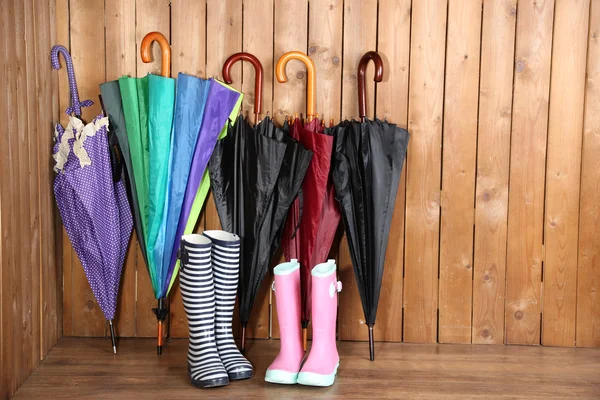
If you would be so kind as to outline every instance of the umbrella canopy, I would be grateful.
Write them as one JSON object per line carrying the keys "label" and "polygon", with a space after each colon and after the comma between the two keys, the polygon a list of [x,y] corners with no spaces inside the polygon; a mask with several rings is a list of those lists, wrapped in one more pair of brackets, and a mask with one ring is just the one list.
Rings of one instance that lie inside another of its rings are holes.
{"label": "umbrella canopy", "polygon": [[[197,189],[196,193],[190,208],[188,217],[183,230],[183,236],[192,233],[198,220],[208,194],[210,187],[210,177],[206,166],[200,184]],[[237,91],[233,88],[215,79],[214,83],[224,86],[239,95],[238,99],[233,108],[228,118],[228,122],[224,123],[220,133],[219,134],[217,140],[219,140],[226,136],[229,124],[228,123],[230,120],[233,124],[240,110],[243,98],[243,94]],[[180,260],[176,259],[175,265],[171,272],[169,285],[167,293],[169,293],[174,283],[180,267]],[[175,247],[171,256],[171,263],[177,255],[177,250]],[[180,217],[180,223],[183,224],[183,218]],[[178,245],[176,240],[174,246]],[[175,238],[181,237],[176,235]]]}
{"label": "umbrella canopy", "polygon": [[137,192],[135,184],[131,179],[134,175],[126,128],[125,117],[121,100],[121,95],[119,86],[119,82],[116,80],[101,84],[100,86],[105,112],[109,118],[109,124],[110,128],[117,137],[123,160],[125,167],[126,177],[125,182],[129,200],[134,218],[134,225],[137,238],[142,250],[142,254],[147,265],[145,243],[143,236],[139,206],[137,199]]}
{"label": "umbrella canopy", "polygon": [[53,147],[53,156],[56,163],[54,168],[57,173],[54,183],[54,192],[60,215],[70,240],[80,260],[95,297],[106,318],[109,322],[114,353],[116,349],[112,320],[115,314],[118,292],[122,269],[133,222],[128,202],[124,183],[119,173],[113,178],[108,139],[108,118],[100,115],[87,125],[81,121],[81,108],[93,105],[89,99],[80,103],[71,57],[64,46],[53,46],[51,53],[53,69],[60,69],[58,55],[62,54],[66,60],[72,104],[66,111],[69,116],[69,125],[65,128],[57,124],[55,130],[55,143]]}
{"label": "umbrella canopy", "polygon": [[[315,117],[316,80],[314,62],[305,54],[297,52],[290,52],[283,55],[279,60],[276,67],[276,74],[279,82],[286,82],[285,69],[286,63],[292,59],[298,59],[305,63],[308,73],[307,108],[307,125],[302,124],[300,119],[294,118],[289,126],[290,136],[297,140],[314,154],[302,186],[302,196],[293,203],[287,223],[283,241],[284,254],[287,260],[298,259],[301,267],[302,319],[305,349],[307,327],[311,314],[311,269],[316,265],[326,261],[340,220],[340,210],[334,199],[333,183],[329,176],[334,137],[325,133],[320,120]],[[300,213],[300,200],[303,206]]]}
{"label": "umbrella canopy", "polygon": [[409,138],[407,131],[393,124],[378,120],[371,121],[366,118],[364,75],[368,61],[372,59],[376,65],[376,81],[381,81],[383,70],[383,64],[378,54],[370,51],[361,60],[358,73],[359,79],[359,111],[362,122],[346,121],[330,130],[335,136],[334,164],[332,173],[336,197],[340,204],[354,271],[369,332],[371,361],[374,359],[373,332],[379,299],[389,232],[396,196]]}
{"label": "umbrella canopy", "polygon": [[[171,130],[173,121],[175,98],[175,80],[167,77],[168,71],[162,70],[163,76],[151,75],[141,78],[124,77],[119,79],[120,90],[127,131],[128,142],[133,174],[131,176],[136,189],[141,228],[147,257],[147,266],[156,299],[162,298],[161,259],[156,258],[156,253],[161,253],[162,247],[158,242],[158,235],[163,219],[171,142]],[[142,53],[149,52],[151,41],[156,40],[164,47],[168,47],[166,39],[160,34],[154,32],[147,35],[142,43]]]}
{"label": "umbrella canopy", "polygon": [[[191,232],[196,223],[208,192],[207,188],[209,184],[208,179],[204,180],[207,165],[218,138],[232,115],[236,115],[241,105],[242,94],[216,80],[211,79],[207,99],[204,110],[204,115],[191,161],[191,165],[182,202],[177,204],[171,203],[172,208],[179,208],[171,215],[178,215],[177,223],[166,225],[166,246],[163,261],[163,274],[166,278],[163,284],[163,292],[166,296],[177,271],[175,271],[178,250],[181,236],[185,234],[186,228]],[[176,165],[180,161],[173,157]],[[186,103],[180,104],[185,107]]]}
{"label": "umbrella canopy", "polygon": [[[242,323],[242,352],[245,348],[245,331],[257,292],[268,270],[271,259],[279,243],[287,213],[292,202],[299,191],[312,155],[296,141],[274,126],[270,119],[266,118],[253,128],[240,116],[234,126],[230,124],[227,136],[218,142],[209,163],[211,186],[220,220],[224,230],[238,234],[242,239],[240,266],[239,297],[240,318]],[[255,57],[247,53],[239,53],[233,56],[237,59],[232,62],[232,58],[225,63],[223,75],[229,79],[229,68],[236,60],[245,59],[255,64],[257,83],[262,77],[262,67]],[[255,118],[258,119],[260,107],[260,94],[255,99]]]}

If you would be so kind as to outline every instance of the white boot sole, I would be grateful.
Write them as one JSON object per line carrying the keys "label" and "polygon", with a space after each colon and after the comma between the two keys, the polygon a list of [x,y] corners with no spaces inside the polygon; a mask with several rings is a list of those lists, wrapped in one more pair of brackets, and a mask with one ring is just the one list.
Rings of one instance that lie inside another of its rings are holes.
{"label": "white boot sole", "polygon": [[334,383],[337,372],[339,365],[339,360],[335,368],[333,373],[328,375],[324,375],[310,372],[300,372],[298,375],[297,383],[302,385],[322,387],[326,387],[330,386]]}
{"label": "white boot sole", "polygon": [[291,385],[292,384],[296,384],[298,381],[298,373],[293,373],[285,371],[279,370],[267,370],[265,377],[265,381],[270,383]]}

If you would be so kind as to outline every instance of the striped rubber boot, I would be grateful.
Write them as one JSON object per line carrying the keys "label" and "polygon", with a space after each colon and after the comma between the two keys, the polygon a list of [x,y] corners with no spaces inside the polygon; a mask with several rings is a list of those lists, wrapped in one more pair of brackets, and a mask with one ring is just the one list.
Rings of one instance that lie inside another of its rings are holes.
{"label": "striped rubber boot", "polygon": [[180,254],[181,265],[180,272],[180,284],[184,306],[188,320],[189,328],[188,367],[188,372],[193,385],[204,388],[229,385],[229,380],[227,372],[219,356],[215,339],[215,294],[211,261],[211,241],[203,235],[192,234],[183,236],[181,241]]}
{"label": "striped rubber boot", "polygon": [[238,285],[239,275],[240,245],[240,239],[237,235],[223,231],[213,230],[202,233],[212,241],[212,269],[215,282],[216,304],[216,342],[219,355],[227,371],[230,380],[250,379],[253,375],[253,369],[251,364],[240,352],[236,346],[232,332],[232,319]]}

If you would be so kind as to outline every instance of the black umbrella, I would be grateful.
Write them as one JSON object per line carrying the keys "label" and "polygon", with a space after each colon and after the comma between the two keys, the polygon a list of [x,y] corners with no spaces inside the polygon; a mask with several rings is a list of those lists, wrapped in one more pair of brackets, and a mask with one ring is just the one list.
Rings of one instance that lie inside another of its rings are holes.
{"label": "black umbrella", "polygon": [[[245,348],[245,332],[255,298],[269,267],[270,262],[280,242],[287,213],[300,188],[313,154],[275,126],[270,118],[266,118],[253,127],[240,116],[234,125],[229,125],[227,136],[217,143],[209,163],[211,186],[217,210],[223,229],[238,234],[241,238],[239,297],[240,318],[242,325],[242,352]],[[256,69],[257,91],[255,98],[255,119],[258,119],[261,109],[260,82],[262,82],[262,67],[256,57],[246,53],[237,53],[227,60],[223,69],[223,75],[226,82],[231,83],[229,69],[236,60],[246,60],[251,62]]]}
{"label": "black umbrella", "polygon": [[362,122],[346,121],[331,129],[335,137],[334,159],[332,175],[336,191],[336,197],[340,204],[351,257],[367,325],[369,329],[370,359],[374,361],[374,347],[373,328],[376,318],[389,232],[399,181],[408,143],[409,135],[406,130],[385,121],[376,120],[371,121],[366,118],[365,82],[364,77],[367,64],[371,60],[375,61],[376,69],[375,81],[381,81],[383,74],[383,62],[376,52],[368,52],[362,58],[358,67],[359,89],[359,112]]}

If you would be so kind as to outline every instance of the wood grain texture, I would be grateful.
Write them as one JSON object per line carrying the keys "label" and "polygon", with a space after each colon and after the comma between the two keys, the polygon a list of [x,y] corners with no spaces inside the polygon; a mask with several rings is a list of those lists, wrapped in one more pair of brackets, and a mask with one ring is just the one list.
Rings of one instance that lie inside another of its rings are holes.
{"label": "wood grain texture", "polygon": [[[105,55],[104,26],[104,21],[95,17],[104,14],[104,4],[86,0],[70,0],[70,19],[71,53],[79,91],[80,100],[91,99],[95,105],[82,109],[82,117],[85,122],[89,122],[102,112],[97,97],[99,84],[105,81],[105,63],[98,63],[98,59],[104,59]],[[75,252],[71,249],[73,253],[72,271],[73,287],[73,294],[72,333],[81,336],[104,336],[106,322],[93,294],[80,261]],[[60,73],[66,75],[66,68],[62,66]]]}
{"label": "wood grain texture", "polygon": [[581,154],[589,11],[590,5],[589,0],[568,1],[556,0],[553,36],[551,85],[549,117],[546,184],[544,286],[542,333],[542,344],[556,346],[575,346],[576,304],[578,249]]}
{"label": "wood grain texture", "polygon": [[[62,278],[63,282],[63,335],[73,335],[73,259],[74,254],[68,237],[59,216],[57,216],[57,220],[60,232],[56,234],[61,237],[60,259],[62,266],[63,274]],[[56,0],[56,38],[57,44],[61,44],[70,50],[69,0]],[[70,103],[69,86],[67,76],[61,71],[52,73],[56,78],[59,101],[58,102],[58,115],[56,121],[61,123],[65,127],[68,123],[68,117],[64,112]]]}
{"label": "wood grain texture", "polygon": [[577,305],[576,344],[580,347],[600,347],[600,237],[597,233],[600,229],[600,205],[598,201],[598,187],[600,187],[600,0],[591,0],[588,41],[587,74],[585,90],[585,100],[582,155],[579,240],[579,254],[577,288]]}
{"label": "wood grain texture", "polygon": [[[406,129],[408,116],[409,68],[411,16],[411,0],[384,0],[379,2],[378,29],[378,39],[377,50],[384,62],[384,79],[376,88],[376,116],[381,119],[385,119]],[[404,259],[404,216],[406,189],[406,165],[404,165],[395,204],[388,241],[388,245],[380,298],[380,303],[375,330],[375,340],[402,341],[403,287]]]}
{"label": "wood grain texture", "polygon": [[[342,82],[342,119],[350,118],[359,119],[357,73],[358,65],[361,58],[368,51],[376,50],[377,38],[377,2],[373,0],[366,1],[356,0],[344,1],[344,28]],[[339,295],[338,322],[338,337],[342,340],[368,340],[368,333],[361,301],[355,276],[347,240],[345,234],[340,243],[338,254],[338,266],[339,280],[343,282],[344,286],[343,292]],[[369,63],[366,73],[366,93],[367,115],[370,119],[375,113],[374,81],[373,83],[374,69],[373,63]]]}
{"label": "wood grain texture", "polygon": [[[307,52],[308,18],[308,0],[274,0],[274,64],[270,67],[274,70],[276,62],[285,53],[289,51]],[[296,112],[306,114],[306,69],[301,62],[294,60],[287,64],[286,69],[287,83],[274,82],[273,95],[273,118],[277,125],[282,126],[286,116],[291,116]],[[320,91],[317,85],[317,113],[319,109],[318,95]]]}
{"label": "wood grain texture", "polygon": [[[105,11],[106,71],[106,81],[112,81],[126,75],[136,77],[136,71],[137,51],[135,37],[135,0],[106,0],[105,5]],[[135,248],[139,246],[137,236],[133,233],[130,240],[129,247],[123,267],[115,318],[115,327],[117,336],[123,336],[128,337],[135,336],[135,329],[136,287],[135,274],[137,266],[137,261]]]}
{"label": "wood grain texture", "polygon": [[558,399],[597,399],[600,394],[600,356],[596,350],[538,347],[439,345],[411,345],[395,343],[376,343],[376,367],[369,359],[364,343],[338,342],[341,363],[334,386],[319,388],[300,385],[272,385],[262,379],[267,368],[279,351],[279,341],[249,341],[247,355],[255,368],[256,376],[252,379],[235,382],[224,388],[206,394],[191,385],[186,375],[186,362],[187,340],[174,340],[169,351],[160,358],[145,349],[154,343],[150,340],[121,340],[118,358],[110,354],[103,339],[64,338],[14,397],[15,400],[49,398],[108,399],[112,400],[138,398],[151,399],[163,399],[166,395],[178,399],[197,399],[201,394],[208,397],[276,399],[292,398],[297,399],[405,398],[419,400],[441,399],[454,400],[485,398],[500,398],[541,400]]}
{"label": "wood grain texture", "polygon": [[[15,165],[15,177],[19,183],[13,190],[18,200],[18,207],[15,211],[18,221],[16,237],[25,237],[29,236],[29,240],[23,241],[17,245],[19,267],[16,271],[17,283],[15,289],[18,294],[16,306],[17,316],[14,331],[16,340],[13,344],[20,357],[16,359],[21,361],[15,364],[15,372],[19,383],[24,381],[32,369],[39,361],[39,337],[34,341],[32,326],[32,314],[34,299],[34,293],[31,286],[33,272],[39,280],[39,270],[33,266],[39,266],[39,260],[34,259],[39,256],[39,249],[36,249],[40,234],[31,228],[29,221],[38,211],[35,185],[31,191],[32,181],[29,177],[29,161],[30,139],[37,131],[33,122],[29,117],[29,99],[35,100],[34,93],[28,93],[28,86],[35,83],[28,74],[30,69],[27,61],[35,57],[28,49],[26,36],[25,2],[16,2],[14,12],[16,56],[13,60],[16,71],[16,92],[17,96],[14,111],[17,122],[15,134],[16,146],[12,150],[14,157],[12,161]],[[40,291],[38,286],[35,295],[38,305]],[[32,359],[34,349],[37,350],[37,359]],[[32,208],[32,201],[36,206],[35,212]],[[28,268],[21,268],[23,264],[31,266]]]}
{"label": "wood grain texture", "polygon": [[438,342],[443,343],[471,343],[471,336],[473,269],[473,239],[477,133],[482,2],[478,0],[462,1],[450,0],[448,10],[447,45],[446,54],[446,74],[444,100],[441,226],[440,239],[440,257]]}
{"label": "wood grain texture", "polygon": [[[0,397],[7,398],[13,394],[13,390],[10,386],[12,359],[8,358],[10,354],[5,354],[5,329],[8,330],[4,321],[5,315],[8,321],[8,312],[9,308],[3,296],[5,280],[8,275],[7,267],[6,265],[10,259],[10,249],[7,245],[9,235],[8,215],[7,208],[10,204],[8,200],[8,196],[4,195],[10,187],[6,178],[0,174],[0,289],[0,299],[2,299],[0,305]],[[4,60],[7,60],[7,43],[9,36],[7,32],[8,27],[5,22],[9,16],[8,2],[0,2],[0,20],[2,23],[0,27],[0,32],[2,36],[0,40],[0,51]],[[0,94],[0,110],[3,114],[8,113],[9,109],[7,98],[8,90]],[[0,69],[0,82],[8,82],[8,73],[7,68],[3,65]],[[0,141],[0,150],[4,154],[10,150],[6,141]],[[8,166],[7,161],[4,156],[0,161],[0,166],[4,171]]]}
{"label": "wood grain texture", "polygon": [[475,214],[472,343],[504,344],[504,311],[508,194],[512,101],[513,68],[517,6],[517,0],[505,0],[493,2],[484,2],[482,28],[481,58],[479,100],[479,112]]}
{"label": "wood grain texture", "polygon": [[317,93],[318,97],[317,108],[321,118],[328,122],[331,117],[337,122],[340,118],[341,104],[342,68],[342,56],[343,10],[343,0],[311,0],[309,11],[308,36],[308,54],[315,64],[317,77]]}
{"label": "wood grain texture", "polygon": [[[161,32],[170,42],[170,0],[136,0],[136,11],[135,15],[136,29],[136,38],[135,55],[137,76],[142,77],[149,73],[160,74],[161,60],[160,46],[155,41],[152,45],[152,62],[146,64],[141,60],[140,51],[141,42],[146,34],[153,31]],[[142,257],[137,257],[137,273],[136,312],[136,335],[143,337],[157,337],[157,320],[151,309],[157,306],[157,299],[155,299],[149,275]]]}
{"label": "wood grain texture", "polygon": [[7,130],[2,150],[7,156],[2,158],[2,170],[7,172],[8,176],[3,177],[2,199],[4,203],[2,208],[7,212],[3,221],[4,230],[3,235],[5,253],[3,263],[2,295],[3,319],[7,322],[3,322],[3,340],[2,357],[3,369],[8,372],[3,377],[2,385],[8,393],[14,393],[19,386],[19,369],[22,359],[20,352],[21,338],[15,324],[20,324],[21,320],[17,286],[20,282],[19,275],[20,271],[19,267],[21,262],[18,250],[18,212],[20,211],[18,195],[18,172],[17,93],[16,49],[15,20],[15,1],[6,3],[2,16],[3,34],[7,39],[4,45],[4,59],[13,61],[5,63],[5,90],[2,94],[4,98],[6,113],[5,125]]}
{"label": "wood grain texture", "polygon": [[411,135],[408,151],[407,165],[405,243],[404,316],[404,340],[408,342],[435,342],[437,326],[439,234],[442,130],[444,82],[445,41],[447,9],[447,2],[443,0],[429,0],[412,3],[412,14],[409,109],[408,128]]}
{"label": "wood grain texture", "polygon": [[[60,223],[57,208],[53,194],[53,172],[47,166],[52,163],[53,159],[47,151],[53,138],[42,136],[39,145],[40,160],[44,160],[44,153],[48,158],[39,165],[40,175],[41,215],[54,213],[53,220],[42,219],[43,227],[42,255],[47,257],[49,267],[44,271],[50,271],[48,280],[42,275],[42,282],[51,282],[50,286],[42,284],[42,298],[41,309],[43,317],[42,324],[47,330],[43,332],[42,357],[46,356],[49,351],[63,335],[63,275],[62,254],[63,238],[60,232]],[[40,75],[37,82],[39,87],[47,88],[51,98],[37,108],[48,110],[48,103],[52,104],[52,114],[44,119],[38,119],[38,126],[49,126],[48,119],[52,119],[50,131],[55,122],[59,120],[59,100],[58,75],[49,70],[40,67],[38,71]],[[36,54],[42,55],[38,59],[44,60],[45,40],[50,40],[50,44],[57,42],[57,31],[55,23],[58,14],[56,0],[49,0],[50,12],[48,23],[49,36],[44,32],[36,33],[41,43],[36,46]],[[43,132],[44,128],[39,129]]]}
{"label": "wood grain texture", "polygon": [[58,98],[48,55],[51,39],[55,36],[54,5],[49,1],[11,1],[0,3],[1,53],[5,61],[0,69],[0,78],[4,89],[0,95],[0,114],[4,116],[0,149],[4,155],[0,161],[0,167],[3,172],[0,184],[0,399],[8,399],[26,379],[59,338],[62,312],[60,278],[62,272],[56,261],[55,232],[52,187],[53,174],[51,168],[52,121],[57,115]]}
{"label": "wood grain texture", "polygon": [[518,344],[540,344],[541,283],[545,169],[552,35],[552,26],[554,11],[554,0],[519,2],[516,37],[510,172],[506,281],[506,342]]}

